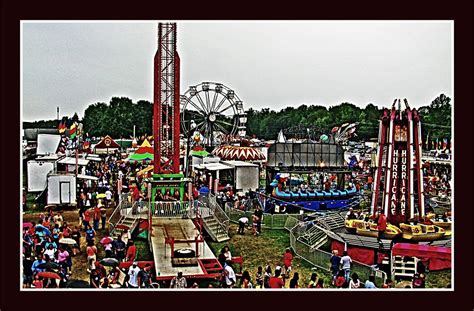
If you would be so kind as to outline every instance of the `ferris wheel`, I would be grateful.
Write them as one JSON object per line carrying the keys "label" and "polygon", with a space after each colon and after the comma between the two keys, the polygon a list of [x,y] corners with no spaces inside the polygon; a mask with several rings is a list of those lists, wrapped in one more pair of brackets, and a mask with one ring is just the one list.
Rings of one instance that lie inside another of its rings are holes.
{"label": "ferris wheel", "polygon": [[200,85],[192,86],[181,97],[181,122],[184,133],[187,137],[197,131],[204,136],[204,144],[208,146],[213,146],[218,144],[222,141],[224,137],[235,136],[245,137],[246,133],[246,126],[247,118],[243,108],[243,104],[241,100],[233,90],[226,86],[220,83],[210,82],[202,82]]}

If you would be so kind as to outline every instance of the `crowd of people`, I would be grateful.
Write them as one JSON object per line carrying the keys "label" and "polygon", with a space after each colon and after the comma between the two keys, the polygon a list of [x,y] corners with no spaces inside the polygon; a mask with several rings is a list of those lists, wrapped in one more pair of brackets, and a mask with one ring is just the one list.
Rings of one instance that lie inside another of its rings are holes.
{"label": "crowd of people", "polygon": [[[23,286],[36,288],[67,287],[74,268],[75,257],[82,256],[87,259],[87,272],[89,276],[89,286],[93,288],[113,288],[117,287],[144,288],[158,287],[150,264],[139,265],[136,246],[126,233],[111,237],[108,232],[107,212],[114,208],[120,194],[129,192],[131,201],[143,201],[148,199],[149,193],[145,176],[137,173],[146,167],[144,164],[122,161],[119,154],[106,155],[100,162],[91,161],[81,168],[81,174],[98,177],[97,181],[85,180],[80,184],[77,202],[79,221],[73,224],[65,221],[61,211],[55,212],[51,209],[41,214],[36,222],[25,223],[23,230]],[[217,257],[223,268],[218,287],[226,288],[323,288],[328,286],[314,271],[310,276],[309,284],[301,284],[299,272],[292,272],[293,254],[289,248],[282,256],[281,263],[272,269],[271,265],[259,266],[253,278],[247,270],[236,273],[234,260],[227,246]],[[235,193],[232,187],[228,184],[220,187],[216,198],[221,207],[229,204],[234,208],[247,211],[254,210],[251,220],[244,216],[238,220],[238,234],[242,234],[251,226],[253,235],[260,236],[263,212],[255,198],[255,193]],[[339,288],[376,288],[373,275],[363,282],[356,272],[351,271],[352,260],[345,251],[341,256],[334,250],[330,260],[330,268],[332,276],[332,286]],[[337,185],[336,175],[322,175],[314,175],[312,181],[322,189],[329,189]],[[205,174],[197,175],[192,193],[194,199],[207,192],[209,181]],[[199,284],[189,282],[180,270],[168,285],[172,288],[198,288]],[[179,200],[179,193],[157,192],[155,201]],[[356,175],[346,176],[345,185],[360,188],[361,184]],[[448,185],[450,178],[448,171],[439,169],[431,173],[440,175],[440,181]],[[376,220],[382,231],[387,219],[379,210]],[[424,273],[414,279],[413,286],[424,287]],[[382,287],[389,288],[394,286],[390,279]],[[371,187],[371,176],[362,187]],[[348,218],[357,217],[350,208]],[[307,184],[303,183],[299,186],[304,190]],[[103,251],[103,257],[99,258],[99,251]]]}

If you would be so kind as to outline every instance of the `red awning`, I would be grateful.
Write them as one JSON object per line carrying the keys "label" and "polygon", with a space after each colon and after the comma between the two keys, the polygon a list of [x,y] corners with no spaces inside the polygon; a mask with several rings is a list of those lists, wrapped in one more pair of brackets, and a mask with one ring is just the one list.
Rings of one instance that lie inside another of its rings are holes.
{"label": "red awning", "polygon": [[426,245],[422,245],[405,243],[396,243],[392,249],[392,255],[397,256],[405,256],[425,258],[451,260],[451,248],[443,247],[438,247]]}

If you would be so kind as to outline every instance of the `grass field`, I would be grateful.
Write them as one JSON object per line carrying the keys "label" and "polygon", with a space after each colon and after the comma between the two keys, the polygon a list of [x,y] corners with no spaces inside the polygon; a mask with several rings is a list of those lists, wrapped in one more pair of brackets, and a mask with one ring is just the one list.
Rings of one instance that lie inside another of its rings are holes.
{"label": "grass field", "polygon": [[[263,230],[260,236],[254,236],[247,230],[244,235],[237,234],[237,225],[231,223],[230,228],[230,232],[231,240],[219,243],[213,242],[207,242],[217,257],[224,245],[228,245],[233,257],[238,256],[243,256],[244,260],[243,267],[243,271],[248,270],[253,282],[259,265],[264,269],[267,264],[270,264],[273,272],[277,265],[283,266],[282,258],[285,251],[289,246],[289,235],[287,231],[283,230]],[[311,265],[305,261],[295,256],[293,263],[292,272],[298,272],[300,277],[299,286],[306,287],[309,282],[310,276],[313,271],[317,273],[319,278],[323,278],[325,287],[332,287],[331,282],[331,277],[330,273],[320,269],[316,269]]]}

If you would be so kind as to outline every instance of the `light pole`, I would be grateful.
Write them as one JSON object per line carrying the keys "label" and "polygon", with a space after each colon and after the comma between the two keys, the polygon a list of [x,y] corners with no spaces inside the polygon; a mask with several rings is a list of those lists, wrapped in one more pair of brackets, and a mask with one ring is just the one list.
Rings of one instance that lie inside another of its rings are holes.
{"label": "light pole", "polygon": [[186,156],[185,161],[186,165],[185,170],[185,176],[188,177],[189,169],[189,158],[190,140],[190,135],[192,132],[196,127],[194,120],[190,120],[190,124],[191,122],[189,129],[186,134],[187,135],[187,139]]}

